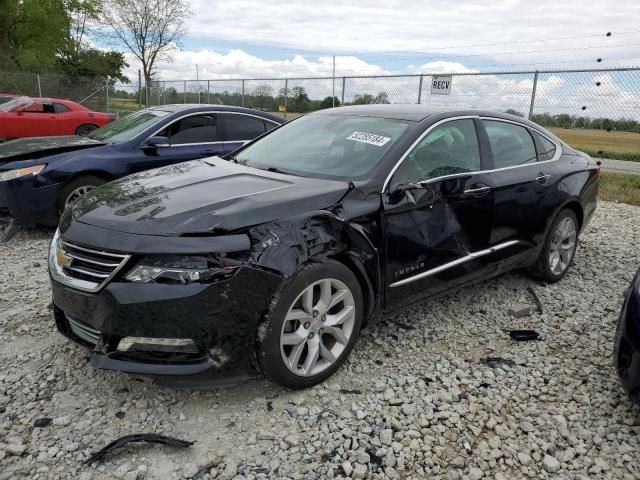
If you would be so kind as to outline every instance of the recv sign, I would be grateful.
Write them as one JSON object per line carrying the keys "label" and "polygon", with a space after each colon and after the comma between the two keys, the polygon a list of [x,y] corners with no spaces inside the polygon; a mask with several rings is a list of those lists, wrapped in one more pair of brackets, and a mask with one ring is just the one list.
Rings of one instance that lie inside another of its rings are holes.
{"label": "recv sign", "polygon": [[452,80],[452,76],[448,75],[449,76],[434,76],[432,77],[431,94],[435,94],[448,95],[450,94]]}

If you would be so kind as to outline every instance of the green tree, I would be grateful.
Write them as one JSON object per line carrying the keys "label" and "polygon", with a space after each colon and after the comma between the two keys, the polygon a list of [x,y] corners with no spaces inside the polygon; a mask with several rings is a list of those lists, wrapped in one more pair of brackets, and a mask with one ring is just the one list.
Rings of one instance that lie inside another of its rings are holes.
{"label": "green tree", "polygon": [[329,96],[325,98],[319,103],[318,108],[321,109],[332,108],[335,104],[335,108],[340,106],[340,102],[337,97],[333,97]]}
{"label": "green tree", "polygon": [[63,0],[0,0],[0,61],[5,69],[38,72],[49,71],[55,65],[58,53],[67,49],[70,41],[69,31],[70,19]]}

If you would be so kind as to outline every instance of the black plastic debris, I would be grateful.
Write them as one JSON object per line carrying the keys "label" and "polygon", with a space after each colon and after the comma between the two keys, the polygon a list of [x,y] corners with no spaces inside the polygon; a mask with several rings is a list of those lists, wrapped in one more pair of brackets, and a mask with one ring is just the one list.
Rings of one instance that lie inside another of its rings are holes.
{"label": "black plastic debris", "polygon": [[377,468],[381,467],[383,464],[383,458],[380,456],[376,454],[376,450],[375,448],[370,446],[371,447],[366,448],[365,450],[366,452],[369,456],[372,467]]}
{"label": "black plastic debris", "polygon": [[358,389],[340,389],[339,392],[343,394],[362,394],[362,391]]}
{"label": "black plastic debris", "polygon": [[47,417],[41,417],[43,418],[38,418],[34,420],[33,426],[37,428],[42,428],[47,426],[51,424],[52,423],[52,419]]}
{"label": "black plastic debris", "polygon": [[491,368],[495,369],[504,365],[511,367],[515,365],[515,362],[512,360],[499,357],[487,357],[481,361],[486,364]]}
{"label": "black plastic debris", "polygon": [[140,442],[161,444],[179,448],[185,448],[194,444],[194,442],[179,439],[172,437],[165,436],[153,433],[143,433],[124,436],[113,441],[100,450],[92,454],[84,463],[89,464],[101,459],[112,450],[122,447],[129,443],[136,443]]}
{"label": "black plastic debris", "polygon": [[394,324],[402,329],[406,331],[410,331],[415,330],[416,327],[409,325],[399,321],[393,321]]}
{"label": "black plastic debris", "polygon": [[543,314],[543,305],[540,299],[533,288],[530,285],[527,289],[528,291],[532,296],[536,305],[539,314]]}
{"label": "black plastic debris", "polygon": [[121,419],[125,417],[125,412],[121,411],[119,411],[115,413],[115,416],[119,419]]}
{"label": "black plastic debris", "polygon": [[267,410],[269,411],[273,411],[273,402],[271,401],[267,401]]}
{"label": "black plastic debris", "polygon": [[530,330],[509,330],[509,334],[512,340],[519,341],[533,341],[538,340],[540,336],[536,331]]}

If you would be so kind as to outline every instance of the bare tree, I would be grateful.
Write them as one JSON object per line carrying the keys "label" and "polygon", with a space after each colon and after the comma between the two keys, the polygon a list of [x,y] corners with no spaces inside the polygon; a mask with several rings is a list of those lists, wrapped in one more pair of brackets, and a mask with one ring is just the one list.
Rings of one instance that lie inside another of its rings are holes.
{"label": "bare tree", "polygon": [[186,32],[186,23],[191,14],[188,2],[184,0],[105,0],[103,6],[100,18],[102,23],[109,28],[109,35],[115,43],[125,46],[141,63],[146,85],[150,85],[154,72],[154,67],[157,61],[172,61],[172,55]]}

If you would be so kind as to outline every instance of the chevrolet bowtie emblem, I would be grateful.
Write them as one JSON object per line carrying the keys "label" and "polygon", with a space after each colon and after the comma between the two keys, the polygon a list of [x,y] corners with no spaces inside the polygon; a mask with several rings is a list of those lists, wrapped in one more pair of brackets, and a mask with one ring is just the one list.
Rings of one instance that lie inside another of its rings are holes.
{"label": "chevrolet bowtie emblem", "polygon": [[72,262],[72,258],[66,255],[66,254],[62,249],[58,248],[56,252],[56,260],[59,266],[64,267],[70,267],[70,266]]}

